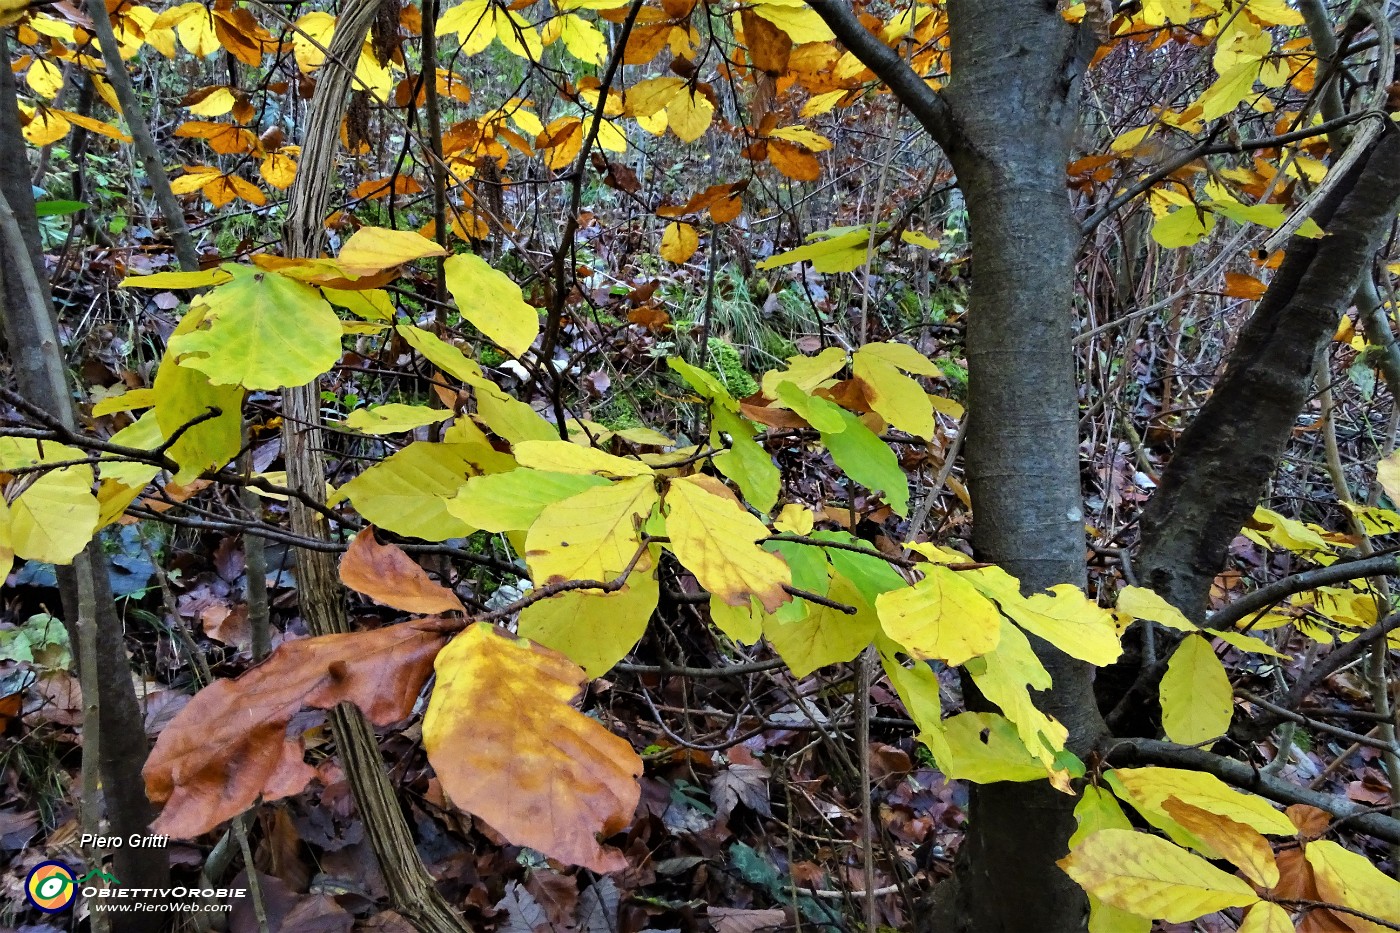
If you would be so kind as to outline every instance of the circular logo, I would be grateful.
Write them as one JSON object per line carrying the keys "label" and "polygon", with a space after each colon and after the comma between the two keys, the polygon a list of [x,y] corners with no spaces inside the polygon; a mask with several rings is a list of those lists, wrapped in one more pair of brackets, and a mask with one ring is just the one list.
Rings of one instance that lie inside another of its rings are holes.
{"label": "circular logo", "polygon": [[56,861],[46,861],[36,866],[28,875],[25,888],[27,900],[39,910],[48,913],[57,913],[70,907],[76,895],[76,884],[73,872],[66,864]]}

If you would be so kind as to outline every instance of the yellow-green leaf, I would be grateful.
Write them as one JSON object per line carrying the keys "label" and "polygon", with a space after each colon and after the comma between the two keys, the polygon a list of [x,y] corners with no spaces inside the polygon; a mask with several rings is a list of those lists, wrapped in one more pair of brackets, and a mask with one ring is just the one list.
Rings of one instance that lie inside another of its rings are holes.
{"label": "yellow-green leaf", "polygon": [[[166,453],[181,466],[173,480],[178,484],[187,483],[206,470],[221,468],[237,455],[241,447],[241,408],[244,392],[238,385],[214,385],[203,372],[181,365],[175,352],[167,352],[161,360],[153,385],[155,414],[161,431],[168,438],[183,428],[183,432]],[[206,313],[204,306],[197,305],[184,315],[172,335],[172,341],[196,332],[202,324]],[[192,422],[217,408],[220,415],[188,427]]]}
{"label": "yellow-green leaf", "polygon": [[[590,489],[546,506],[528,532],[526,540],[526,560],[536,585],[578,579],[608,582],[626,568],[638,551],[641,525],[651,513],[658,500],[653,478],[638,476]],[[646,570],[647,562],[645,553],[637,568]]]}
{"label": "yellow-green leaf", "polygon": [[733,605],[747,605],[750,597],[755,598],[771,613],[788,600],[784,587],[792,582],[788,565],[781,558],[762,549],[755,542],[767,537],[769,531],[759,520],[745,510],[731,491],[712,476],[694,475],[673,480],[668,487],[666,527],[671,549],[679,560],[710,593]]}
{"label": "yellow-green leaf", "polygon": [[1262,901],[1249,907],[1236,933],[1293,933],[1295,926],[1292,918],[1288,911],[1276,904]]}
{"label": "yellow-green leaf", "polygon": [[[1071,851],[1084,838],[1103,829],[1132,830],[1132,824],[1110,792],[1100,787],[1089,785],[1084,788],[1082,798],[1075,808],[1076,830],[1070,839]],[[1149,933],[1153,924],[1150,919],[1139,917],[1107,904],[1090,893],[1088,897],[1090,910],[1089,933]]]}
{"label": "yellow-green leaf", "polygon": [[1197,627],[1184,616],[1181,612],[1152,590],[1144,587],[1130,586],[1120,591],[1117,601],[1117,610],[1135,618],[1156,622],[1177,630],[1187,632],[1197,631]]}
{"label": "yellow-green leaf", "polygon": [[1244,907],[1256,903],[1260,898],[1244,880],[1219,870],[1204,859],[1156,836],[1122,829],[1104,829],[1085,838],[1059,865],[1088,892],[1108,904],[1138,916],[1180,923],[1230,907]]}
{"label": "yellow-green leaf", "polygon": [[626,656],[642,637],[658,602],[659,588],[652,572],[637,571],[629,575],[626,587],[614,593],[580,590],[568,591],[532,604],[524,609],[519,616],[518,631],[520,635],[558,651],[583,668],[589,677],[601,677]]}
{"label": "yellow-green leaf", "polygon": [[1009,621],[1003,619],[999,641],[992,650],[967,662],[966,668],[982,694],[999,707],[1007,719],[1015,725],[1019,738],[1028,751],[1045,765],[1057,786],[1062,786],[1066,779],[1063,772],[1055,766],[1055,755],[1064,748],[1069,729],[1035,706],[1029,690],[1043,691],[1052,686],[1051,677],[1035,654],[1026,636]]}
{"label": "yellow-green leaf", "polygon": [[205,311],[201,328],[172,338],[168,352],[178,357],[180,365],[202,371],[214,385],[240,385],[249,389],[274,389],[304,385],[330,369],[341,358],[341,325],[331,307],[314,288],[283,276],[227,264],[235,278],[203,295]]}
{"label": "yellow-green leaf", "polygon": [[217,267],[206,270],[186,272],[166,272],[143,275],[127,276],[119,283],[119,287],[128,288],[172,289],[189,289],[220,285],[231,280],[234,276],[222,267]]}
{"label": "yellow-green leaf", "polygon": [[864,353],[863,349],[854,354],[852,366],[855,377],[863,383],[872,408],[894,427],[905,432],[927,440],[932,438],[935,425],[933,410],[926,392],[914,379],[902,373],[893,364],[878,356]]}
{"label": "yellow-green leaf", "polygon": [[536,309],[525,301],[521,290],[508,276],[494,269],[481,257],[466,253],[453,256],[444,262],[446,283],[463,317],[494,342],[516,358],[527,352],[540,330],[540,322]]}
{"label": "yellow-green leaf", "polygon": [[1161,680],[1159,692],[1164,732],[1170,740],[1187,745],[1196,745],[1221,736],[1227,731],[1233,714],[1233,694],[1227,673],[1207,640],[1199,635],[1189,635],[1176,649]]}
{"label": "yellow-green leaf", "polygon": [[471,478],[447,504],[448,510],[466,523],[485,531],[494,532],[525,531],[531,526],[547,506],[571,497],[591,488],[608,484],[607,480],[598,476],[569,474],[527,469],[516,470]]}
{"label": "yellow-green leaf", "polygon": [[487,381],[479,365],[474,361],[467,359],[459,349],[445,342],[432,333],[410,325],[397,325],[396,330],[410,345],[442,371],[467,384],[477,386]]}
{"label": "yellow-green leaf", "polygon": [[478,472],[469,458],[472,452],[470,445],[424,442],[415,442],[368,469],[339,488],[335,499],[348,498],[363,517],[376,526],[398,534],[430,541],[439,541],[469,535],[474,529],[448,510],[448,500],[456,495],[469,475]]}
{"label": "yellow-green leaf", "polygon": [[640,797],[641,760],[629,744],[571,706],[583,686],[584,672],[559,653],[501,633],[487,625],[477,623],[456,637],[435,659],[436,683],[423,724],[424,745],[450,802],[480,817],[510,842],[540,850],[544,855],[602,873],[626,868],[627,862],[619,850],[600,846],[595,836],[615,834],[630,822]]}
{"label": "yellow-green leaf", "polygon": [[616,477],[647,476],[655,474],[651,467],[639,460],[614,456],[598,449],[560,440],[527,440],[516,443],[512,449],[517,461],[523,466],[552,472]]}
{"label": "yellow-green leaf", "polygon": [[832,576],[826,596],[835,601],[857,609],[854,615],[810,601],[805,601],[806,614],[795,621],[783,621],[771,614],[763,620],[764,635],[795,676],[801,679],[820,667],[852,660],[874,640],[879,630],[878,618],[849,580],[838,574]]}
{"label": "yellow-green leaf", "polygon": [[711,622],[726,636],[743,645],[754,645],[762,638],[764,613],[762,606],[752,599],[746,606],[732,606],[712,594],[709,601],[709,606]]}
{"label": "yellow-green leaf", "polygon": [[383,435],[407,432],[426,425],[438,423],[452,417],[452,411],[443,409],[434,409],[424,406],[391,403],[370,408],[358,409],[350,413],[345,422],[346,427],[371,435]]}
{"label": "yellow-green leaf", "polygon": [[1001,637],[1003,620],[995,605],[957,572],[934,565],[928,567],[924,578],[911,587],[881,594],[876,600],[876,608],[882,628],[888,637],[911,655],[923,659],[936,659],[955,666],[995,649]]}
{"label": "yellow-green leaf", "polygon": [[762,378],[761,385],[764,395],[773,399],[778,398],[778,386],[785,381],[791,383],[806,394],[810,394],[844,367],[847,362],[847,352],[839,347],[829,347],[814,356],[796,356],[787,358],[787,369],[768,371]]}

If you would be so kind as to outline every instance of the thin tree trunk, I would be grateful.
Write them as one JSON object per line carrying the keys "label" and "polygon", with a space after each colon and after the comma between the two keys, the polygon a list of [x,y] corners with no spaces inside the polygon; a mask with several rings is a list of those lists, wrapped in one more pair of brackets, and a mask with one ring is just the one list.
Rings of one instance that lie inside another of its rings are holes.
{"label": "thin tree trunk", "polygon": [[[0,307],[3,311],[3,328],[20,392],[72,428],[76,419],[53,307],[45,280],[26,152],[19,132],[17,103],[12,75],[0,68],[0,215]],[[84,684],[96,684],[97,721],[84,724],[101,738],[96,750],[110,835],[146,835],[152,816],[141,773],[148,750],[141,711],[134,692],[121,621],[116,613],[107,570],[107,559],[96,539],[69,566],[56,568],[67,621],[76,625],[83,591],[91,589],[97,653],[95,671],[83,673]],[[120,848],[113,852],[114,872],[128,887],[165,887],[170,874],[165,850]],[[164,925],[136,912],[112,915],[112,929],[118,933],[149,931]],[[8,44],[0,31],[0,52],[8,62]],[[11,191],[17,192],[22,208],[9,201]],[[76,632],[75,645],[83,642],[84,633]]]}
{"label": "thin tree trunk", "polygon": [[[332,725],[338,749],[359,810],[388,887],[392,905],[423,933],[460,933],[467,928],[437,890],[418,857],[412,836],[382,762],[375,734],[360,710],[344,703],[333,710]],[[353,74],[332,63],[356,59],[380,0],[351,0],[342,11],[313,97],[297,178],[291,193],[283,243],[289,257],[314,257],[320,254],[340,124]],[[283,447],[289,487],[317,497],[324,496],[326,469],[324,460],[318,381],[282,391]],[[303,550],[297,553],[296,568],[300,607],[310,630],[317,635],[348,631],[343,592],[331,553]],[[291,510],[291,526],[298,535],[327,538],[328,529],[322,517],[294,499]]]}
{"label": "thin tree trunk", "polygon": [[126,64],[120,57],[119,47],[103,0],[88,0],[85,4],[87,14],[92,20],[106,68],[106,75],[120,104],[146,177],[162,215],[181,268],[187,271],[198,270],[199,255],[184,216],[183,208],[172,190],[170,181],[140,102],[134,90]]}

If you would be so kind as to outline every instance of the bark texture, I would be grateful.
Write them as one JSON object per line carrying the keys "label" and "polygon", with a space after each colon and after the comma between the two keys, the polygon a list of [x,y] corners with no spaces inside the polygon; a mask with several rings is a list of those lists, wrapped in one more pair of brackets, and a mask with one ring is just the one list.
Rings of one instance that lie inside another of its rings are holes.
{"label": "bark texture", "polygon": [[[1027,592],[1063,583],[1085,585],[1085,547],[1078,451],[1078,394],[1072,346],[1074,267],[1079,237],[1064,179],[1078,112],[1080,64],[1076,31],[1049,5],[1031,0],[1004,0],[992,16],[984,3],[951,3],[949,13],[954,77],[946,94],[954,131],[947,147],[968,206],[973,272],[966,344],[970,377],[967,470],[974,506],[974,548],[978,559],[993,562],[1020,578]],[[1075,799],[1041,783],[972,785],[967,838],[959,862],[955,928],[975,933],[1083,930],[1088,904],[1081,889],[1053,863],[1067,853]],[[1098,739],[1103,727],[1093,698],[1091,668],[1040,642],[1035,647],[1056,685],[1036,703],[1070,729],[1069,748],[1082,754]]]}

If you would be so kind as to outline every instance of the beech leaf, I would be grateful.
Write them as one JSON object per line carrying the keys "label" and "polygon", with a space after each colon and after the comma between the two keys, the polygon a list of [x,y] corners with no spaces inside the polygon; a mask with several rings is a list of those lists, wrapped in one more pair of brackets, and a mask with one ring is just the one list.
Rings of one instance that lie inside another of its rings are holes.
{"label": "beech leaf", "polygon": [[378,543],[372,526],[363,529],[355,537],[340,562],[339,569],[341,580],[347,587],[390,607],[417,613],[466,612],[463,604],[448,588],[437,583],[406,553],[395,545]]}

